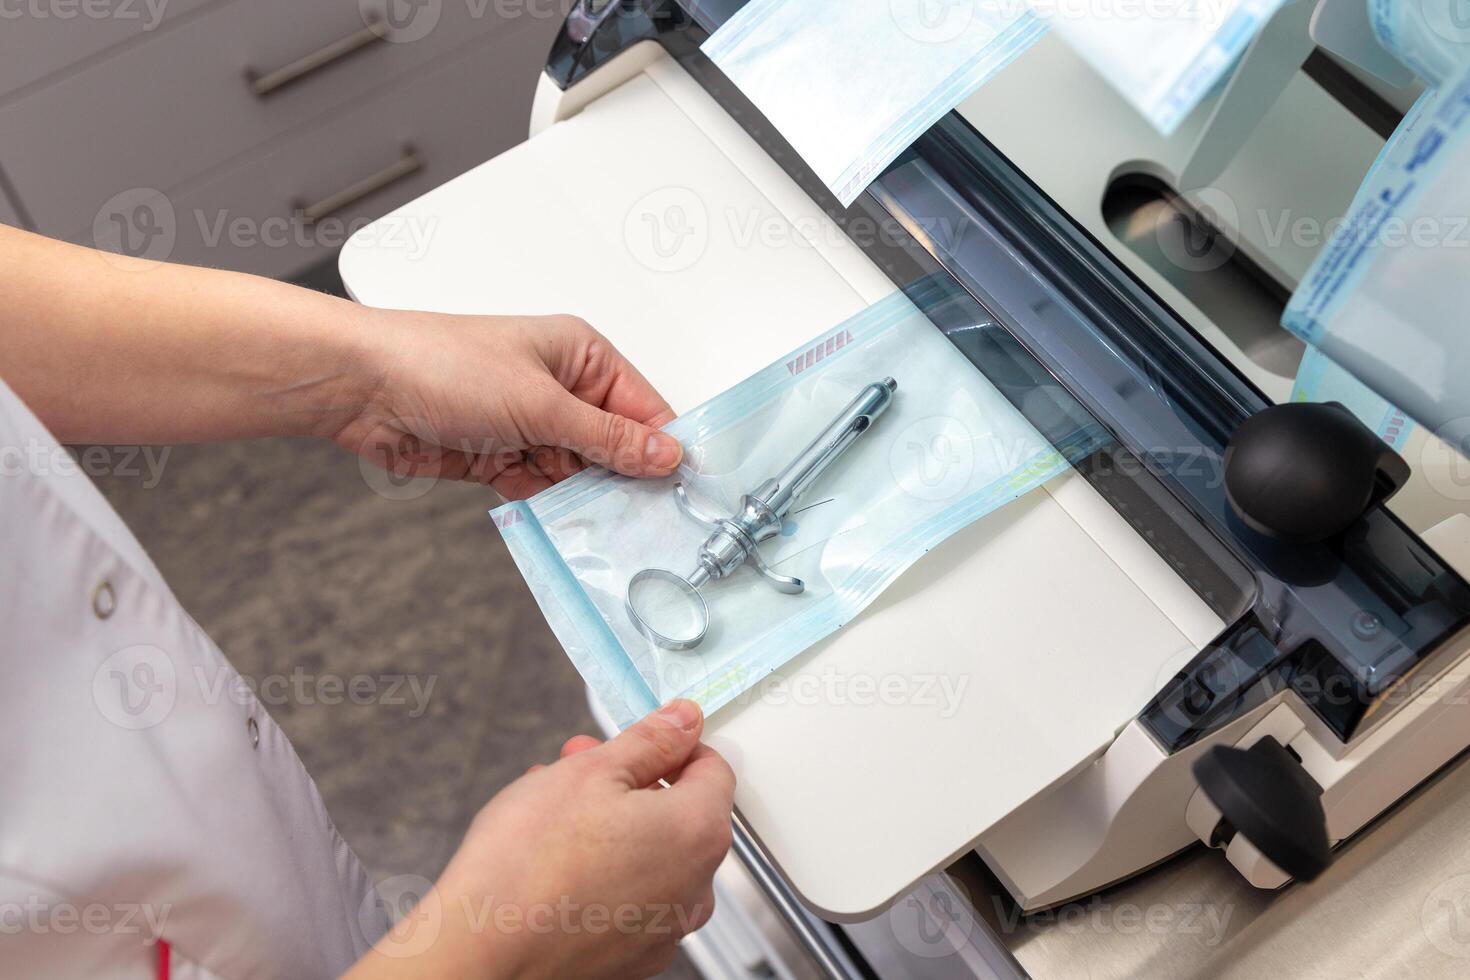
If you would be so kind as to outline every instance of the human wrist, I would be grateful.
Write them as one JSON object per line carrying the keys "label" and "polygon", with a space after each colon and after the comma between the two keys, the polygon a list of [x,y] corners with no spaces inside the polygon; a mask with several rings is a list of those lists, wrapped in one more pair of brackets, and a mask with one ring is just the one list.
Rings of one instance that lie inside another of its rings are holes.
{"label": "human wrist", "polygon": [[473,869],[467,872],[463,865],[464,854],[459,854],[450,864],[434,887],[444,915],[444,940],[454,948],[454,960],[471,967],[472,975],[483,980],[531,980],[537,975],[535,951],[530,948],[531,937],[525,929],[509,927],[503,908],[507,903],[487,879],[485,862],[475,861]]}
{"label": "human wrist", "polygon": [[392,321],[382,311],[342,299],[321,296],[313,298],[320,301],[308,317],[307,333],[309,354],[304,359],[302,377],[287,380],[284,386],[288,391],[299,386],[307,398],[302,410],[305,422],[303,434],[332,439],[354,420],[364,415],[381,394],[390,360],[388,335],[392,332]]}

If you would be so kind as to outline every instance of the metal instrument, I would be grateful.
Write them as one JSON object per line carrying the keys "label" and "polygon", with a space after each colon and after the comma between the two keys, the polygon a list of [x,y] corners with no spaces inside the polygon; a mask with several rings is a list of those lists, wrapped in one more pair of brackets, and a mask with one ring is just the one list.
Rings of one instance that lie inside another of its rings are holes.
{"label": "metal instrument", "polygon": [[[683,513],[713,530],[697,552],[695,569],[685,577],[661,568],[647,568],[635,573],[629,581],[625,605],[632,623],[648,640],[665,649],[686,650],[699,646],[707,634],[710,621],[708,607],[699,589],[708,582],[724,578],[748,560],[778,591],[798,595],[806,587],[800,579],[779,574],[767,565],[756,546],[778,533],[793,505],[890,405],[898,384],[892,377],[865,386],[843,411],[782,471],[743,496],[735,514],[723,518],[704,513],[692,501],[682,483],[674,486],[675,499]],[[688,627],[681,632],[661,622],[655,625],[661,611],[659,599],[670,600]]]}

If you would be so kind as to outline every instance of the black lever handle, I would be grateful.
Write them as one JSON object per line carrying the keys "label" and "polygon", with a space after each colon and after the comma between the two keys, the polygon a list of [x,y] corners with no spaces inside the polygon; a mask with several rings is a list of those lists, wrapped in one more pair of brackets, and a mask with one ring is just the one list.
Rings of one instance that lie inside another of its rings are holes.
{"label": "black lever handle", "polygon": [[1411,471],[1405,460],[1340,404],[1334,403],[1290,403],[1269,407],[1243,422],[1232,436],[1224,456],[1225,490],[1232,507],[1250,529],[1274,538],[1300,542],[1322,541],[1347,529],[1371,507],[1389,498],[1407,481]]}
{"label": "black lever handle", "polygon": [[1217,744],[1197,759],[1191,768],[1202,790],[1219,811],[1228,827],[1243,836],[1281,870],[1302,881],[1312,881],[1330,864],[1331,855],[1320,789],[1297,759],[1274,738],[1267,736],[1246,750]]}

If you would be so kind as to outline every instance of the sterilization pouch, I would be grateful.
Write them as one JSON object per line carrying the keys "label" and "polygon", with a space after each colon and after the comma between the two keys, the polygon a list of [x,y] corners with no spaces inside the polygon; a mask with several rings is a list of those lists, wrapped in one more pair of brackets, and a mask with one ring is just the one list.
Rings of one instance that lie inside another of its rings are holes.
{"label": "sterilization pouch", "polygon": [[1163,134],[1168,136],[1229,71],[1263,25],[1281,5],[1282,0],[1159,0],[1145,4],[1110,3],[1104,0],[1033,0],[1033,6],[1056,34],[1071,47]]}
{"label": "sterilization pouch", "polygon": [[701,50],[730,78],[787,140],[844,206],[850,205],[881,170],[946,113],[1040,37],[1045,28],[1022,0],[876,0],[872,2],[817,3],[806,0],[750,0],[707,40]]}
{"label": "sterilization pouch", "polygon": [[1393,449],[1402,449],[1415,425],[1404,412],[1384,399],[1357,378],[1339,366],[1317,348],[1308,345],[1298,370],[1291,398],[1292,402],[1335,402],[1345,407]]}
{"label": "sterilization pouch", "polygon": [[1344,218],[1295,291],[1284,314],[1282,324],[1465,454],[1470,441],[1470,337],[1463,324],[1470,283],[1470,184],[1463,179],[1470,165],[1470,75],[1467,71],[1440,89],[1413,119],[1410,138],[1394,138]]}
{"label": "sterilization pouch", "polygon": [[1369,17],[1375,34],[1385,48],[1431,87],[1440,86],[1453,77],[1470,62],[1470,21],[1464,13],[1464,0],[1368,0]]}
{"label": "sterilization pouch", "polygon": [[[674,421],[666,428],[684,444],[686,456],[676,476],[661,480],[633,479],[598,469],[583,472],[529,499],[500,507],[491,513],[550,625],[590,688],[621,726],[674,697],[690,697],[711,713],[753,686],[796,654],[849,621],[925,552],[978,518],[1065,470],[1070,453],[1086,451],[1100,435],[1081,427],[1057,450],[1043,438],[907,297],[895,293]],[[709,532],[677,507],[673,486],[680,482],[703,509],[723,515],[735,513],[741,497],[781,470],[865,386],[891,376],[898,384],[890,406],[795,505],[779,534],[758,548],[775,573],[799,577],[807,586],[800,595],[783,594],[748,564],[701,588],[711,619],[707,638],[693,650],[664,650],[639,633],[624,605],[631,576],[647,567],[686,573]]]}

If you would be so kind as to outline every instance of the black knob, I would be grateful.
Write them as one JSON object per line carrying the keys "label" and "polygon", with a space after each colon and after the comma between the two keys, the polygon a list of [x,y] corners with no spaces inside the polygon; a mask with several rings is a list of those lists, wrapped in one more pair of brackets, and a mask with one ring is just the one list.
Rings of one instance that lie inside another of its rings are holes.
{"label": "black knob", "polygon": [[1301,881],[1312,881],[1330,864],[1331,856],[1324,811],[1321,804],[1321,789],[1293,755],[1272,737],[1263,738],[1248,749],[1216,745],[1204,753],[1191,767],[1203,792],[1221,813],[1224,821],[1282,870]]}
{"label": "black knob", "polygon": [[1338,403],[1291,403],[1269,407],[1240,424],[1227,446],[1224,461],[1225,488],[1230,504],[1249,528],[1274,538],[1303,542],[1322,541],[1347,529],[1374,505],[1386,500],[1406,482],[1411,472],[1405,460],[1347,410]]}

